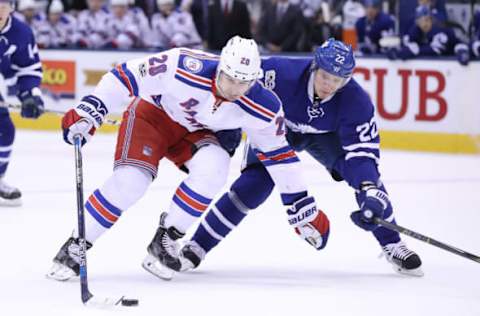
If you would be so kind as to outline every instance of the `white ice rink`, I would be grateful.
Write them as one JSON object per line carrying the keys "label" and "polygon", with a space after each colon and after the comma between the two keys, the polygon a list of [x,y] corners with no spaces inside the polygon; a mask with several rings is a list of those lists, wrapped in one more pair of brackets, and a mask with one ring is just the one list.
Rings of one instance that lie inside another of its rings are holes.
{"label": "white ice rink", "polygon": [[[373,237],[352,224],[348,216],[356,207],[352,190],[344,183],[335,183],[310,159],[304,157],[305,171],[319,205],[330,216],[331,228],[329,246],[319,253],[297,237],[287,223],[284,211],[276,191],[263,207],[255,211],[217,248],[210,253],[196,272],[176,276],[171,282],[162,281],[144,271],[140,264],[156,228],[160,212],[166,208],[176,186],[184,176],[168,162],[162,162],[158,178],[144,198],[124,215],[114,228],[100,238],[88,255],[90,291],[99,296],[113,296],[124,295],[140,299],[139,308],[119,308],[115,311],[96,310],[82,306],[78,282],[56,282],[43,277],[51,264],[51,260],[76,224],[76,214],[73,148],[63,143],[60,133],[18,131],[11,164],[6,179],[23,190],[24,204],[19,208],[0,208],[0,315],[109,315],[113,313],[137,315],[316,315],[321,316],[344,315],[436,315],[480,315],[480,264],[476,263],[407,237],[408,245],[419,253],[424,263],[425,278],[408,278],[395,274],[384,258],[378,259],[380,249]],[[480,255],[480,156],[428,154],[383,151],[381,169],[399,224],[470,252]],[[115,138],[112,134],[95,136],[84,149],[85,198],[110,175]],[[239,173],[239,153],[234,160],[230,177],[232,181]]]}

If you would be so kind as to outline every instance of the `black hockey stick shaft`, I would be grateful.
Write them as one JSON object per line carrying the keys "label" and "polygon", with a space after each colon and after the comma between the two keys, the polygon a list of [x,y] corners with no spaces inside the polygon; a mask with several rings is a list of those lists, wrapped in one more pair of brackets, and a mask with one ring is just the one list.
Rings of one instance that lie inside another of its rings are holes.
{"label": "black hockey stick shaft", "polygon": [[429,237],[416,232],[398,225],[389,222],[375,216],[374,221],[375,223],[380,225],[389,229],[427,243],[447,251],[465,258],[469,259],[478,263],[480,263],[480,257],[460,249],[446,244]]}
{"label": "black hockey stick shaft", "polygon": [[90,292],[88,288],[87,267],[86,250],[85,227],[84,207],[83,188],[83,177],[82,156],[81,149],[82,135],[75,135],[74,138],[76,177],[77,214],[78,220],[78,237],[80,249],[79,248],[80,268],[79,275],[80,273],[81,298],[83,303],[85,303],[93,296]]}

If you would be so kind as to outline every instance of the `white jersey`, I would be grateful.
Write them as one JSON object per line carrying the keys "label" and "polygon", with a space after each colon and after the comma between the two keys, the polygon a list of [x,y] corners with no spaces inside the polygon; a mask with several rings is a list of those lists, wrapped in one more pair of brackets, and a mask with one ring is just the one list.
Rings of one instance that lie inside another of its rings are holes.
{"label": "white jersey", "polygon": [[76,30],[76,21],[74,17],[68,14],[62,14],[59,20],[55,23],[53,23],[47,19],[42,21],[36,25],[36,37],[37,43],[39,47],[46,48],[54,48],[72,46],[77,42],[78,38],[78,34]]}
{"label": "white jersey", "polygon": [[166,48],[177,47],[181,47],[200,48],[201,44],[201,39],[197,31],[191,15],[189,14],[191,13],[175,10],[167,17],[160,13],[157,13],[152,16],[153,42],[155,47],[162,47]]}
{"label": "white jersey", "polygon": [[103,46],[107,43],[109,39],[107,25],[108,25],[108,21],[111,17],[111,14],[106,9],[101,9],[95,12],[87,9],[80,12],[78,16],[78,23],[79,39],[83,45],[89,48],[99,48]]}
{"label": "white jersey", "polygon": [[207,54],[200,51],[177,48],[143,58],[132,60],[118,66],[104,76],[92,94],[100,100],[108,110],[119,104],[128,104],[133,97],[139,97],[164,110],[170,118],[191,131],[206,129],[214,131],[241,128],[248,136],[252,145],[259,151],[259,157],[266,167],[282,194],[293,194],[307,190],[300,176],[299,160],[285,139],[283,113],[281,107],[281,102],[273,92],[263,87],[258,81],[246,95],[232,102],[219,100],[215,95],[215,76],[219,58],[215,55]]}
{"label": "white jersey", "polygon": [[110,42],[114,43],[114,46],[121,49],[125,49],[142,46],[141,35],[139,26],[135,22],[135,20],[132,11],[127,11],[126,14],[121,17],[118,17],[113,14],[109,20],[108,18],[107,27],[108,36]]}

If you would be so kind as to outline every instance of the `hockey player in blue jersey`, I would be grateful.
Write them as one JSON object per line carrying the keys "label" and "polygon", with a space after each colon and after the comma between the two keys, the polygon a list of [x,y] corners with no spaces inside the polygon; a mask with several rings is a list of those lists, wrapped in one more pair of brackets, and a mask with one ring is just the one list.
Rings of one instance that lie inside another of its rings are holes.
{"label": "hockey player in blue jersey", "polygon": [[359,50],[364,54],[374,54],[383,52],[379,43],[381,38],[394,35],[395,22],[391,16],[383,12],[381,6],[383,1],[377,0],[363,0],[366,10],[366,15],[358,20],[355,25],[357,34]]}
{"label": "hockey player in blue jersey", "polygon": [[391,59],[400,59],[404,60],[422,56],[456,56],[458,61],[463,65],[467,65],[470,59],[468,46],[460,42],[451,29],[440,26],[434,23],[432,12],[428,6],[421,5],[416,8],[416,23],[410,29],[403,39],[402,47],[392,49],[387,52],[387,56]]}
{"label": "hockey player in blue jersey", "polygon": [[[32,31],[26,24],[20,21],[11,14],[14,6],[14,1],[4,1],[0,0],[0,71],[6,84],[14,86],[22,105],[21,116],[27,118],[36,118],[42,114],[44,108],[39,87],[42,76],[42,71],[37,48]],[[8,166],[15,133],[15,128],[10,117],[8,110],[4,107],[0,107],[0,205],[17,206],[21,204],[21,193],[18,189],[7,184],[3,179]],[[0,102],[3,103],[3,98],[0,94]]]}
{"label": "hockey player in blue jersey", "polygon": [[[355,65],[352,49],[341,42],[331,39],[315,50],[314,58],[305,60],[272,57],[264,61],[262,67],[265,72],[265,85],[278,94],[284,106],[288,142],[294,150],[307,152],[330,172],[332,178],[338,181],[345,180],[355,191],[355,196],[360,209],[351,213],[351,218],[355,224],[372,233],[382,248],[387,259],[397,272],[409,275],[423,276],[420,257],[402,242],[398,233],[379,226],[372,222],[372,214],[395,224],[392,206],[378,169],[379,157],[379,136],[374,114],[374,107],[368,95],[351,76]],[[233,229],[237,226],[250,211],[260,206],[268,197],[272,191],[274,184],[249,147],[241,175],[230,188],[208,212],[190,241],[182,249],[180,253],[184,271],[198,266],[208,252],[213,248]],[[295,230],[298,234],[317,249],[325,247],[328,237],[328,228],[323,225],[318,226],[314,223],[303,231]],[[305,236],[308,229],[309,237]]]}

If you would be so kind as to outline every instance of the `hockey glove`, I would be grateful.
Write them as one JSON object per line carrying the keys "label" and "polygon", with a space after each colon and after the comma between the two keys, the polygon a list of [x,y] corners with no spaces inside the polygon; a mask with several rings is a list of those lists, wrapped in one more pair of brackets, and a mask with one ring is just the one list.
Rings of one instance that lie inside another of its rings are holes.
{"label": "hockey glove", "polygon": [[371,231],[375,230],[378,226],[378,224],[374,223],[373,218],[376,217],[383,218],[384,211],[389,207],[390,203],[388,195],[384,192],[380,190],[372,183],[371,184],[363,185],[361,190],[364,191],[365,199],[361,206],[361,209],[357,211],[351,213],[351,218],[354,223],[358,226],[367,231]]}
{"label": "hockey glove", "polygon": [[65,142],[73,145],[73,137],[78,134],[82,136],[82,147],[93,135],[98,127],[99,128],[103,122],[105,115],[109,112],[101,100],[91,95],[83,98],[79,105],[75,108],[68,111],[64,116],[62,120],[63,137]]}
{"label": "hockey glove", "polygon": [[234,154],[236,149],[239,145],[241,141],[242,136],[242,132],[240,128],[236,129],[226,130],[217,131],[215,134],[222,148],[226,150],[230,156],[231,158]]}
{"label": "hockey glove", "polygon": [[305,240],[318,250],[323,249],[327,243],[329,235],[329,221],[325,213],[317,209],[315,201],[313,197],[307,196],[295,202],[287,211],[289,224],[293,226],[296,232],[301,238]]}
{"label": "hockey glove", "polygon": [[19,93],[18,97],[21,102],[21,116],[24,118],[30,118],[35,119],[42,115],[44,111],[44,103],[41,97],[41,92],[39,88],[34,88],[31,90],[24,91]]}
{"label": "hockey glove", "polygon": [[480,58],[480,40],[479,40],[472,42],[472,51],[474,55],[478,58]]}
{"label": "hockey glove", "polygon": [[470,55],[469,50],[467,45],[462,43],[460,43],[455,46],[455,54],[458,61],[461,65],[466,66],[467,66],[470,60]]}

